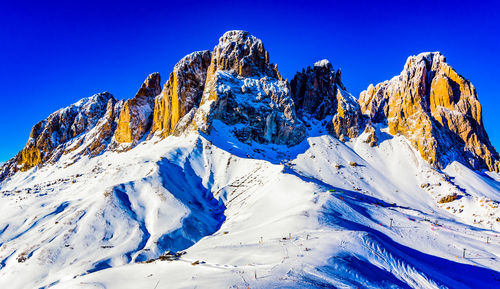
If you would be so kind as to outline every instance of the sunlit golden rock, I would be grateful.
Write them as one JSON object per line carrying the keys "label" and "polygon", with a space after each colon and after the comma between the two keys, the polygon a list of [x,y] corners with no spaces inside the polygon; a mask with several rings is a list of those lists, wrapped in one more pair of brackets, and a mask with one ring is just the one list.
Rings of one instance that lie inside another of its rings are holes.
{"label": "sunlit golden rock", "polygon": [[[113,107],[116,101],[111,94],[105,92],[83,99],[76,103],[52,113],[50,116],[36,124],[32,129],[29,139],[25,147],[12,159],[7,162],[2,168],[0,172],[0,181],[18,171],[26,171],[38,165],[56,161],[66,152],[79,149],[84,150],[83,154],[91,154],[92,150],[82,146],[94,143],[91,140],[85,141],[85,134],[89,132],[98,125],[105,116],[109,106]],[[103,143],[107,144],[110,140],[103,137],[101,139]],[[100,140],[96,137],[95,141],[96,143]]]}
{"label": "sunlit golden rock", "polygon": [[206,78],[207,70],[210,63],[210,51],[197,51],[186,56],[176,64],[173,71],[170,75],[169,79],[165,84],[161,93],[155,100],[153,121],[151,130],[152,134],[158,133],[162,136],[165,137],[173,133],[177,125],[182,118],[192,110],[197,108],[200,102],[202,96]]}
{"label": "sunlit golden rock", "polygon": [[161,89],[160,76],[157,72],[149,75],[133,99],[126,100],[119,114],[118,124],[114,136],[117,143],[132,143],[141,139],[149,130],[152,124],[154,103],[154,97],[159,94]]}
{"label": "sunlit golden rock", "polygon": [[479,170],[484,169],[496,172],[500,171],[499,155],[491,144],[484,128],[480,104],[474,86],[467,80],[458,74],[446,61],[445,57],[438,52],[433,53],[424,53],[408,58],[404,69],[399,76],[374,86],[370,85],[367,90],[361,93],[359,101],[362,112],[374,122],[385,122],[388,126],[391,134],[400,134],[406,137],[427,161],[438,168],[443,168],[453,161],[457,161]]}
{"label": "sunlit golden rock", "polygon": [[376,132],[376,130],[372,124],[367,124],[365,127],[364,131],[365,137],[364,142],[369,144],[372,147],[376,146],[378,143],[378,138]]}

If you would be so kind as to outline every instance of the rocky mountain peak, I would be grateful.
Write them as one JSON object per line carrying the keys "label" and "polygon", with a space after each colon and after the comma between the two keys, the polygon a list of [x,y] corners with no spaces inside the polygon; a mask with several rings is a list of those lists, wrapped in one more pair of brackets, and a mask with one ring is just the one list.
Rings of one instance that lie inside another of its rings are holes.
{"label": "rocky mountain peak", "polygon": [[242,142],[256,141],[262,143],[268,143],[283,144],[291,146],[300,142],[305,138],[306,130],[304,125],[296,116],[294,103],[290,93],[288,82],[283,80],[277,70],[277,66],[269,64],[269,56],[261,40],[245,31],[229,31],[220,38],[218,45],[214,47],[210,65],[208,70],[202,99],[198,110],[193,120],[194,127],[205,133],[210,133],[214,119],[218,120],[227,125],[233,126],[232,133]]}
{"label": "rocky mountain peak", "polygon": [[[98,126],[106,117],[109,106],[114,106],[117,102],[115,98],[108,92],[104,92],[83,99],[65,108],[63,108],[53,113],[43,120],[34,125],[30,133],[30,136],[25,146],[15,157],[10,160],[1,168],[0,175],[0,181],[18,171],[25,171],[39,164],[47,162],[55,162],[66,152],[79,148],[83,150],[81,154],[96,154],[96,148],[88,147],[89,143],[84,141],[86,134]],[[106,139],[94,139],[93,141],[96,145],[106,141]]]}
{"label": "rocky mountain peak", "polygon": [[293,97],[299,116],[307,118],[314,118],[318,120],[328,119],[327,127],[331,134],[338,137],[356,137],[361,129],[362,121],[359,105],[354,97],[348,93],[341,81],[341,77],[340,68],[336,73],[331,62],[325,59],[317,62],[303,70],[295,75],[290,84]]}
{"label": "rocky mountain peak", "polygon": [[212,55],[212,61],[209,70],[209,75],[212,75],[216,70],[225,71],[242,77],[261,76],[280,77],[275,66],[269,64],[269,54],[264,48],[262,41],[248,32],[239,30],[227,31],[220,39],[217,46],[215,46]]}
{"label": "rocky mountain peak", "polygon": [[150,96],[155,96],[159,94],[161,90],[161,85],[160,80],[161,82],[160,73],[156,72],[149,75],[148,76],[137,93],[135,97],[134,96],[135,101],[139,101],[144,99],[148,100]]}
{"label": "rocky mountain peak", "polygon": [[437,67],[442,63],[446,63],[446,57],[438,51],[436,52],[424,52],[417,55],[409,56],[407,59],[404,67],[404,71],[410,71],[413,66],[417,66],[421,64],[425,64],[426,70],[433,71],[437,70]]}
{"label": "rocky mountain peak", "polygon": [[375,85],[370,85],[367,90],[362,92],[359,99],[362,112],[374,122],[380,122],[387,123],[391,134],[401,134],[408,138],[415,148],[419,150],[423,158],[438,168],[443,168],[453,161],[458,161],[475,169],[487,169],[493,171],[500,171],[499,156],[490,142],[483,125],[482,119],[481,108],[475,88],[469,81],[459,74],[446,62],[446,58],[440,52],[426,52],[408,58],[401,74],[388,81]]}
{"label": "rocky mountain peak", "polygon": [[134,97],[126,101],[121,109],[118,119],[118,124],[114,136],[117,143],[133,143],[140,140],[149,130],[151,126],[153,117],[154,99],[156,95],[160,94],[161,90],[160,77],[159,73],[153,73],[148,76]]}
{"label": "rocky mountain peak", "polygon": [[400,134],[406,137],[425,159],[439,169],[456,160],[473,168],[500,171],[499,156],[491,144],[484,128],[479,101],[474,86],[451,67],[440,52],[426,52],[408,58],[401,73],[392,79],[369,87],[360,95],[359,102],[349,93],[342,82],[340,69],[335,70],[331,62],[323,59],[297,73],[289,83],[280,76],[276,65],[269,63],[269,55],[260,39],[245,31],[235,30],[226,32],[212,51],[197,51],[186,56],[177,63],[162,90],[160,75],[155,73],[149,75],[133,98],[120,102],[107,92],[92,96],[54,113],[34,126],[26,146],[12,159],[1,167],[0,180],[18,171],[25,171],[39,164],[56,161],[65,153],[94,156],[108,149],[118,150],[129,149],[146,137],[178,135],[186,131],[200,131],[209,135],[216,123],[222,123],[239,141],[279,144],[291,146],[298,144],[306,137],[306,125],[318,124],[340,139],[358,137],[364,125],[371,145],[377,144],[375,123],[386,123],[391,134]]}
{"label": "rocky mountain peak", "polygon": [[310,66],[300,72],[297,72],[290,84],[293,97],[299,114],[306,114],[320,120],[331,114],[335,109],[336,98],[335,97],[338,85],[335,76],[336,74],[332,64],[328,60],[324,59],[315,63],[312,67]]}
{"label": "rocky mountain peak", "polygon": [[[169,79],[165,84],[161,94],[156,97],[155,101],[153,123],[151,131],[152,135],[157,133],[164,137],[174,133],[182,131],[190,121],[200,103],[204,88],[206,79],[208,66],[210,65],[211,55],[209,50],[194,52],[186,56],[175,65],[173,71],[170,75]],[[180,121],[181,125],[177,126]]]}

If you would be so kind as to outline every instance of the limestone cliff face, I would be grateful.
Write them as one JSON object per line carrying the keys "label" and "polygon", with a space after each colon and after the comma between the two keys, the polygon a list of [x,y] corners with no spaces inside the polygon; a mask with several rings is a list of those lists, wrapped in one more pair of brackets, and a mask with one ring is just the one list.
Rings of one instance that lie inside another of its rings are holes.
{"label": "limestone cliff face", "polygon": [[[118,101],[118,102],[114,99],[110,99],[108,102],[105,115],[101,118],[99,120],[95,127],[90,132],[86,134],[84,140],[91,140],[88,145],[88,147],[81,153],[89,155],[91,157],[97,156],[102,153],[107,148],[111,141],[114,133],[117,127],[118,121],[118,115],[123,105],[123,101]],[[78,148],[76,146],[69,149],[73,150]]]}
{"label": "limestone cliff face", "polygon": [[[169,80],[166,82],[160,95],[156,97],[154,105],[154,113],[153,122],[151,130],[151,134],[159,134],[163,137],[173,134],[179,121],[186,115],[194,113],[200,103],[205,84],[208,66],[210,65],[211,53],[208,51],[197,51],[186,56],[176,64],[173,71],[170,75]],[[181,131],[184,127],[179,127],[177,131]]]}
{"label": "limestone cliff face", "polygon": [[160,76],[157,72],[149,75],[133,99],[126,100],[119,114],[119,118],[117,127],[114,136],[117,143],[133,143],[141,139],[144,135],[148,133],[151,126],[153,117],[154,99],[161,92]]}
{"label": "limestone cliff face", "polygon": [[223,35],[212,53],[208,51],[195,52],[183,58],[175,67],[162,91],[159,73],[150,74],[133,99],[118,101],[108,93],[102,93],[82,100],[66,108],[59,110],[34,126],[27,144],[16,156],[1,167],[0,181],[18,171],[25,171],[35,166],[58,161],[62,155],[71,153],[71,158],[77,158],[82,155],[96,156],[108,149],[118,150],[130,148],[145,136],[159,134],[163,137],[173,134],[181,134],[186,128],[198,129],[209,134],[213,120],[218,120],[228,125],[235,125],[232,131],[237,138],[246,142],[253,140],[259,142],[292,145],[299,143],[305,136],[305,126],[296,116],[288,82],[282,80],[275,65],[269,64],[269,56],[260,40],[244,31],[231,31]]}
{"label": "limestone cliff face", "polygon": [[475,169],[485,169],[498,172],[500,168],[499,156],[490,142],[483,125],[481,107],[474,86],[467,80],[458,74],[446,61],[445,57],[438,52],[434,53],[423,53],[416,56],[409,57],[401,74],[389,81],[369,86],[367,90],[362,92],[359,99],[362,112],[374,122],[386,122],[389,127],[391,134],[403,134],[418,149],[422,157],[438,168],[443,168],[454,160],[466,164]]}
{"label": "limestone cliff face", "polygon": [[387,123],[390,133],[404,135],[427,161],[439,169],[454,161],[459,161],[473,168],[500,172],[499,155],[492,146],[484,129],[480,106],[475,88],[468,80],[457,74],[440,53],[425,53],[410,57],[400,75],[374,86],[370,85],[366,91],[362,92],[358,101],[347,91],[341,80],[341,70],[335,71],[329,61],[323,60],[295,75],[290,84],[280,76],[276,65],[269,63],[269,56],[261,40],[244,31],[229,31],[222,36],[212,52],[200,51],[188,55],[176,64],[162,91],[159,73],[150,74],[133,99],[118,101],[109,93],[97,94],[56,112],[34,126],[27,144],[19,153],[0,168],[0,181],[19,171],[25,171],[37,165],[58,161],[64,153],[75,159],[82,155],[95,156],[109,150],[130,148],[144,137],[178,135],[187,131],[199,131],[208,134],[220,125],[241,141],[278,144],[292,146],[301,142],[306,136],[306,123],[323,123],[330,134],[342,139],[346,137],[353,138],[363,133],[366,142],[375,147],[378,142],[375,123]]}
{"label": "limestone cliff face", "polygon": [[214,48],[208,72],[200,108],[194,117],[192,126],[206,133],[210,132],[214,120],[218,120],[228,125],[233,125],[232,133],[242,142],[256,141],[262,143],[271,143],[289,145],[295,145],[303,140],[306,133],[305,126],[296,116],[294,104],[291,96],[288,82],[283,80],[277,70],[277,66],[269,64],[269,54],[265,50],[261,40],[244,31],[228,31],[219,40],[219,44]]}
{"label": "limestone cliff face", "polygon": [[315,63],[313,67],[309,67],[296,74],[291,82],[291,89],[293,97],[299,116],[303,118],[314,118],[318,120],[328,119],[328,123],[327,127],[330,133],[335,136],[340,138],[347,137],[353,138],[359,136],[363,121],[359,106],[355,98],[348,93],[341,80],[341,75],[340,68],[336,73],[332,65],[328,60],[322,60]]}
{"label": "limestone cliff face", "polygon": [[[36,124],[31,131],[29,139],[25,147],[12,159],[5,164],[0,172],[0,180],[18,171],[25,171],[39,164],[47,162],[54,162],[58,160],[62,154],[80,148],[82,155],[98,155],[109,142],[111,135],[100,128],[105,121],[113,122],[114,118],[110,113],[117,104],[116,99],[110,94],[106,92],[83,99],[76,103],[68,107],[59,110],[52,114],[46,119]],[[86,135],[92,131],[96,132],[92,139]]]}

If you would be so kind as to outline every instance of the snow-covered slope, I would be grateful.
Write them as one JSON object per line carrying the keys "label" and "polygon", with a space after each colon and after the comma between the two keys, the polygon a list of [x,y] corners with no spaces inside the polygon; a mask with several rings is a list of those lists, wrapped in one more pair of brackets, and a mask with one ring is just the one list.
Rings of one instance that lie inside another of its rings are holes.
{"label": "snow-covered slope", "polygon": [[[229,127],[217,122],[210,136],[171,137],[161,140],[154,138],[127,152],[109,152],[94,158],[84,158],[68,167],[65,162],[73,158],[66,154],[56,164],[18,174],[2,185],[1,255],[0,284],[12,288],[92,288],[96,286],[106,288],[184,288],[196,286],[206,288],[324,287],[465,288],[493,288],[500,285],[500,250],[499,225],[493,221],[493,227],[486,225],[499,213],[482,200],[499,200],[499,181],[461,166],[451,165],[445,174],[432,169],[403,137],[389,137],[374,148],[363,142],[363,135],[345,144],[328,135],[317,134],[292,149],[277,145],[244,144],[226,136]],[[447,194],[458,187],[462,195],[463,213],[453,213],[437,203],[437,196]],[[154,260],[169,250],[176,252],[186,250],[179,260],[169,261]],[[482,222],[474,223],[471,214],[479,214]],[[430,182],[434,193],[420,186]],[[461,258],[465,247],[467,258]]]}
{"label": "snow-covered slope", "polygon": [[[418,75],[432,70],[424,53],[413,73],[407,73],[413,62],[387,90],[378,85],[356,101],[341,80],[341,72],[328,61],[321,61],[297,74],[290,85],[270,62],[261,40],[244,31],[225,32],[212,52],[204,51],[188,55],[177,64],[160,94],[160,74],[150,74],[133,99],[119,102],[108,93],[99,94],[54,113],[34,127],[26,147],[0,168],[0,288],[393,288],[500,288],[500,192],[499,155],[490,144],[481,122],[471,125],[469,115],[481,121],[480,106],[474,89],[450,107],[457,110],[475,107],[466,114],[441,114],[442,110],[429,114],[429,96],[438,103],[459,98],[458,92],[437,84],[427,93],[421,89],[429,80]],[[476,132],[487,151],[475,150],[473,135],[465,132]],[[448,148],[454,149],[443,159],[438,153]],[[457,76],[465,88],[471,83]],[[439,77],[456,75],[447,70]]]}

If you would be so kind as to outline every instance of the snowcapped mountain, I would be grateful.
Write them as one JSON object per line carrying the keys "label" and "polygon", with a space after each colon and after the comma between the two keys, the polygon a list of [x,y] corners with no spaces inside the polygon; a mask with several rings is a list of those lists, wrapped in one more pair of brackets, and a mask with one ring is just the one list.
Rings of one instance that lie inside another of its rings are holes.
{"label": "snowcapped mountain", "polygon": [[26,146],[0,169],[0,204],[3,216],[0,220],[0,288],[389,288],[498,288],[500,284],[500,160],[482,125],[481,108],[474,86],[457,74],[440,53],[425,53],[409,57],[400,76],[368,88],[356,99],[342,82],[340,69],[335,70],[329,60],[322,60],[296,74],[290,83],[280,75],[260,40],[245,31],[228,31],[212,51],[197,51],[179,60],[162,89],[159,73],[150,74],[133,99],[119,101],[107,92],[89,97],[56,112],[34,126]]}

